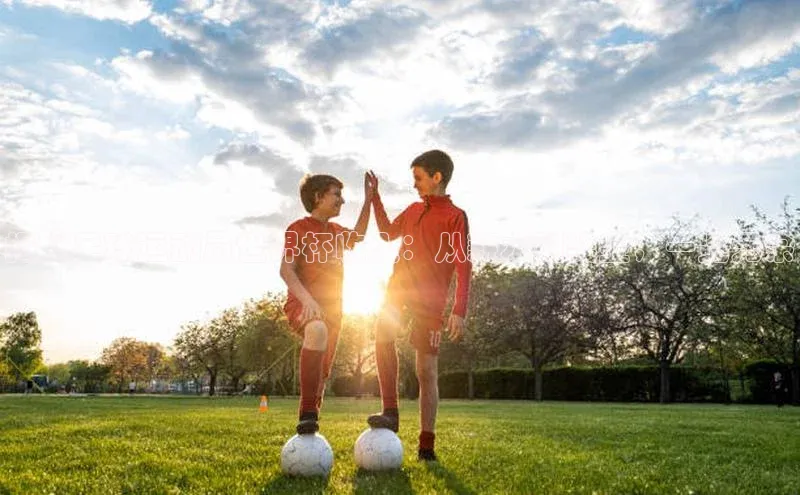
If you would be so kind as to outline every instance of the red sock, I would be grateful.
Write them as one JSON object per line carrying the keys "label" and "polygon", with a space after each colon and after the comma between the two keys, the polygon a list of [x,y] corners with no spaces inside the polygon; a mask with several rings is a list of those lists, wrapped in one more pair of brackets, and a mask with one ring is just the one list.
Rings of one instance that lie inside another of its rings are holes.
{"label": "red sock", "polygon": [[397,391],[398,363],[395,342],[382,343],[376,342],[376,357],[379,379],[380,390],[382,399],[382,403],[384,411],[388,409],[398,409]]}
{"label": "red sock", "polygon": [[322,377],[322,360],[324,355],[324,351],[317,351],[308,349],[303,347],[300,353],[300,381],[301,385],[300,390],[300,413],[309,412],[318,413],[317,404],[317,395]]}
{"label": "red sock", "polygon": [[421,431],[419,438],[419,449],[432,450],[434,449],[435,437],[435,433],[426,431]]}

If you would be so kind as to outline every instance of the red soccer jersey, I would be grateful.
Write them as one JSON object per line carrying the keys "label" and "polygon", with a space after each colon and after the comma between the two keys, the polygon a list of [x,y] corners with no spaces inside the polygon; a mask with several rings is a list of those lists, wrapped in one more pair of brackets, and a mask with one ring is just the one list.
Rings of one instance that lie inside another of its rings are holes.
{"label": "red soccer jersey", "polygon": [[[413,203],[392,222],[387,232],[381,234],[392,240],[402,237],[399,253],[387,288],[392,297],[399,297],[408,305],[432,314],[441,314],[445,306],[452,275],[457,272],[457,284],[453,312],[462,317],[466,315],[472,267],[470,256],[469,225],[466,213],[453,204],[449,196],[426,196],[422,202]],[[376,196],[377,206],[381,208],[380,198]]]}
{"label": "red soccer jersey", "polygon": [[[321,305],[327,312],[334,311],[336,315],[341,315],[343,275],[343,253],[345,249],[352,249],[357,240],[357,233],[333,222],[324,223],[312,217],[308,216],[292,223],[285,232],[284,257],[287,261],[295,263],[298,278],[317,303]],[[285,308],[300,306],[300,302],[290,290]]]}

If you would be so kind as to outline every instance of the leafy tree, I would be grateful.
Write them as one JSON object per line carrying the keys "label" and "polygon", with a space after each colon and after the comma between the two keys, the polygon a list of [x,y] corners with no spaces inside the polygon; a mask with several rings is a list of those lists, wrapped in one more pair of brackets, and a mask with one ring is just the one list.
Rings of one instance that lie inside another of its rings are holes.
{"label": "leafy tree", "polygon": [[21,312],[13,314],[0,323],[0,362],[4,363],[4,372],[15,381],[28,380],[36,370],[42,366],[41,333],[35,312]]}
{"label": "leafy tree", "polygon": [[222,357],[221,368],[230,380],[232,390],[238,391],[239,383],[248,370],[241,354],[241,340],[244,334],[244,328],[240,311],[236,308],[228,308],[218,316],[212,319],[209,325],[209,331],[216,336]]}
{"label": "leafy tree", "polygon": [[122,392],[129,381],[138,381],[143,379],[147,379],[148,367],[148,344],[129,337],[121,337],[116,339],[106,348],[102,351],[101,363],[109,367],[111,371],[111,376],[112,384],[116,386],[118,392]]}
{"label": "leafy tree", "polygon": [[91,363],[86,360],[74,360],[68,362],[70,377],[70,385],[71,391],[78,391],[87,393],[100,392],[104,391],[111,377],[111,367],[100,363]]}
{"label": "leafy tree", "polygon": [[161,378],[165,378],[165,362],[166,354],[162,345],[157,343],[146,343],[144,346],[143,351],[145,355],[145,361],[144,378],[148,381],[148,386],[155,380]]}
{"label": "leafy tree", "polygon": [[796,251],[800,244],[800,208],[791,209],[787,199],[782,205],[782,216],[777,220],[771,219],[754,207],[755,220],[751,222],[739,221],[740,231],[734,238],[727,253],[735,263],[728,278],[730,313],[743,340],[759,349],[762,353],[791,368],[792,400],[793,404],[800,404],[800,254]]}
{"label": "leafy tree", "polygon": [[175,354],[171,356],[172,367],[174,365],[175,374],[174,376],[179,378],[185,382],[190,381],[194,383],[195,390],[198,395],[202,393],[202,379],[206,372],[205,368],[200,361],[195,359],[193,355],[187,354],[181,349],[176,349]]}
{"label": "leafy tree", "polygon": [[669,372],[671,365],[681,360],[687,343],[697,337],[706,317],[713,312],[724,284],[728,263],[724,260],[712,259],[709,255],[712,251],[710,234],[694,234],[685,223],[676,222],[673,227],[655,237],[646,238],[639,245],[628,247],[621,256],[614,256],[606,273],[618,302],[625,308],[624,321],[635,321],[635,337],[639,348],[660,367],[660,402],[665,403],[670,401]]}
{"label": "leafy tree", "polygon": [[556,261],[509,270],[509,284],[497,298],[497,308],[503,316],[497,322],[502,328],[499,337],[507,347],[518,351],[526,357],[534,370],[536,400],[542,400],[542,373],[545,366],[562,362],[567,354],[579,346],[582,337],[575,296],[579,279],[577,265],[564,261]]}
{"label": "leafy tree", "polygon": [[218,377],[225,364],[225,350],[223,337],[219,324],[211,323],[204,325],[197,322],[192,322],[183,326],[180,334],[176,337],[174,346],[180,362],[184,364],[188,370],[195,371],[199,368],[204,369],[209,378],[209,396],[215,395]]}
{"label": "leafy tree", "polygon": [[59,387],[66,386],[69,382],[71,377],[68,363],[56,363],[45,367],[44,372],[48,377],[49,381],[52,383],[57,383]]}
{"label": "leafy tree", "polygon": [[595,245],[578,260],[580,281],[576,293],[576,302],[587,345],[584,350],[589,361],[610,365],[615,365],[632,355],[636,346],[634,335],[638,320],[627,307],[623,298],[617,296],[613,282],[619,276],[617,272],[619,267],[613,260],[614,247],[607,240]]}
{"label": "leafy tree", "polygon": [[248,371],[243,379],[248,383],[271,383],[278,371],[283,371],[277,366],[281,363],[290,362],[290,354],[296,349],[296,339],[289,330],[288,323],[284,315],[282,307],[285,301],[285,296],[281,294],[268,293],[259,300],[250,300],[244,304],[241,314],[244,331],[240,337],[236,354],[241,362],[241,366]]}
{"label": "leafy tree", "polygon": [[369,315],[345,315],[343,321],[335,359],[334,369],[343,374],[352,376],[359,394],[363,389],[363,380],[365,376],[375,370],[376,366],[374,358],[374,343],[369,340],[375,323],[375,316]]}
{"label": "leafy tree", "polygon": [[470,298],[466,329],[459,343],[452,343],[443,338],[441,350],[441,362],[440,369],[444,371],[451,367],[467,370],[467,394],[470,399],[474,398],[474,371],[484,363],[492,362],[497,355],[513,352],[513,350],[503,346],[503,339],[499,337],[504,331],[507,323],[502,302],[504,296],[508,294],[512,279],[512,274],[506,267],[495,263],[486,263],[476,268],[471,279]]}

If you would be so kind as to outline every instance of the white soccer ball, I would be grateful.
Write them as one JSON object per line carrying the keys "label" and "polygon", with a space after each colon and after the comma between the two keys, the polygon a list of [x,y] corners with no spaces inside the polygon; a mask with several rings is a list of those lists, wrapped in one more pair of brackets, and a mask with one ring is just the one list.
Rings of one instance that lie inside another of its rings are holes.
{"label": "white soccer ball", "polygon": [[333,464],[333,452],[327,440],[318,433],[313,434],[295,435],[289,439],[282,449],[281,454],[281,466],[284,473],[288,475],[299,476],[328,476]]}
{"label": "white soccer ball", "polygon": [[356,441],[354,451],[356,464],[363,469],[373,471],[400,469],[403,459],[403,449],[401,441],[398,437],[392,430],[384,428],[371,428],[366,430],[360,435]]}

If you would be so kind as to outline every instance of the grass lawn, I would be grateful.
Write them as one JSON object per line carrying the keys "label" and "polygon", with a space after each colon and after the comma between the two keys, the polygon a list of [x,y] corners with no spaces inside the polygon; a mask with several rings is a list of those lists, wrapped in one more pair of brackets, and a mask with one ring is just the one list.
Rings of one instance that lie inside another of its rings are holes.
{"label": "grass lawn", "polygon": [[271,399],[269,412],[258,413],[259,398],[0,396],[0,493],[361,493],[365,494],[440,493],[482,494],[487,493],[641,493],[800,494],[800,408],[759,406],[620,404],[499,401],[441,401],[437,437],[439,463],[428,465],[416,461],[417,402],[402,402],[400,436],[406,449],[403,470],[379,475],[358,471],[353,460],[353,443],[365,426],[365,416],[379,408],[379,400],[327,399],[320,427],[335,452],[334,468],[328,479],[293,479],[280,473],[280,448],[294,432],[297,399]]}

